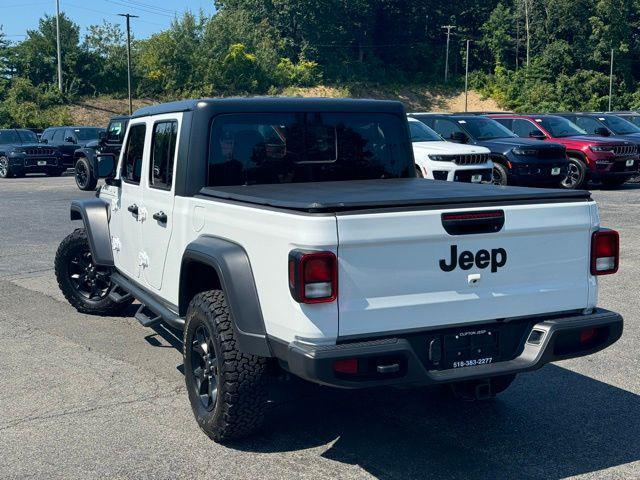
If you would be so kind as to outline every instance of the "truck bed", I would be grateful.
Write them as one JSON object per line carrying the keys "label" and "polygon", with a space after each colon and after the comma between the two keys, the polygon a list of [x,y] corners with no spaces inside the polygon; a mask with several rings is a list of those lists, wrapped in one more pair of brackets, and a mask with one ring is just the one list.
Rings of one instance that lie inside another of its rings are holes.
{"label": "truck bed", "polygon": [[204,196],[290,210],[313,213],[324,213],[353,210],[408,207],[427,207],[440,208],[446,206],[506,204],[523,203],[533,204],[537,203],[583,201],[590,200],[590,192],[582,190],[567,190],[501,186],[440,181],[417,178],[304,183],[296,183],[238,186],[205,187],[199,193]]}

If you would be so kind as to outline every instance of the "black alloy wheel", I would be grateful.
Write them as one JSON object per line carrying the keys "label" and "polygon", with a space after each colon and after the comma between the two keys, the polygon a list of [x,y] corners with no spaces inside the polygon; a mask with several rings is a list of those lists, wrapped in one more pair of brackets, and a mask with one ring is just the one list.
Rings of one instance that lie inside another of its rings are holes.
{"label": "black alloy wheel", "polygon": [[91,252],[87,250],[77,252],[70,258],[68,266],[68,273],[71,283],[76,291],[83,297],[92,301],[98,301],[104,299],[108,294],[111,288],[111,272],[109,268],[94,266],[92,259]]}
{"label": "black alloy wheel", "polygon": [[193,381],[192,386],[203,407],[208,411],[213,410],[216,404],[218,393],[218,370],[216,357],[211,334],[205,324],[200,324],[196,330],[193,339],[191,353],[191,373]]}

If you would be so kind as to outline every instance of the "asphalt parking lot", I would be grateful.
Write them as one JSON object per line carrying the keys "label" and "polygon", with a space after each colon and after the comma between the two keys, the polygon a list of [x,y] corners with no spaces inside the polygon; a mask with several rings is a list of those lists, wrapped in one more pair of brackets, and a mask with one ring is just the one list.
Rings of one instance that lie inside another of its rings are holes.
{"label": "asphalt parking lot", "polygon": [[304,385],[275,394],[268,419],[261,435],[227,448],[213,443],[196,427],[185,392],[179,340],[162,330],[143,329],[132,316],[104,318],[79,314],[66,303],[58,290],[53,273],[53,258],[59,241],[75,227],[69,216],[69,199],[93,195],[77,189],[71,175],[59,178],[33,177],[0,181],[0,460],[0,478],[271,478],[487,479],[510,478],[640,478],[640,300],[637,293],[640,282],[640,184],[613,191],[594,189],[593,196],[600,204],[602,224],[620,230],[622,247],[621,272],[601,280],[600,305],[623,313],[626,329],[620,342],[593,356],[550,365],[537,372],[521,375],[510,389],[492,402],[464,403],[453,401],[442,389],[345,392]]}

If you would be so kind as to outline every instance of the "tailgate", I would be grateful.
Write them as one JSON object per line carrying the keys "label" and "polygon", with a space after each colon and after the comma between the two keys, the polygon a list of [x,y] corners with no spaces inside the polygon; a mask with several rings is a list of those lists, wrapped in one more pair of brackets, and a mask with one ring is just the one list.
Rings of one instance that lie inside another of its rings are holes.
{"label": "tailgate", "polygon": [[[446,326],[504,318],[587,308],[595,303],[595,282],[589,271],[591,232],[598,221],[595,202],[581,202],[511,205],[485,208],[337,214],[339,244],[339,337]],[[443,226],[443,215],[474,212],[503,212],[504,224],[499,231],[491,233],[448,233]]]}

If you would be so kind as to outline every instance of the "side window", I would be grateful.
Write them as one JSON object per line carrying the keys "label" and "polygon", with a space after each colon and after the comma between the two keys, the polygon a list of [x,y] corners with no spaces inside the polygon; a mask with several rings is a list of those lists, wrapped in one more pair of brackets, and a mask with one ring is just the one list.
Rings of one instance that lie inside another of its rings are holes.
{"label": "side window", "polygon": [[434,120],[434,129],[446,140],[450,139],[454,133],[458,132],[462,132],[461,128],[453,122],[449,120],[439,119]]}
{"label": "side window", "polygon": [[122,179],[130,183],[139,184],[141,176],[146,128],[146,124],[131,125],[123,160],[121,174]]}
{"label": "side window", "polygon": [[124,125],[124,121],[119,120],[117,121],[113,121],[109,124],[107,132],[107,141],[111,143],[121,143],[124,135],[125,126]]}
{"label": "side window", "polygon": [[602,126],[595,120],[591,118],[587,117],[580,116],[576,118],[575,123],[580,127],[585,130],[590,134],[595,134],[596,130]]}
{"label": "side window", "polygon": [[64,132],[64,141],[68,143],[70,142],[72,143],[77,141],[76,137],[72,129],[66,129]]}
{"label": "side window", "polygon": [[151,167],[149,173],[149,183],[151,187],[161,189],[170,190],[172,186],[174,161],[176,152],[177,136],[178,124],[176,120],[170,121],[162,121],[155,124],[154,126],[151,151],[152,152]]}
{"label": "side window", "polygon": [[537,128],[534,124],[527,120],[519,119],[515,119],[513,122],[512,131],[519,137],[528,138],[531,132],[537,130]]}
{"label": "side window", "polygon": [[56,129],[53,134],[52,140],[55,142],[63,142],[64,140],[64,129]]}

